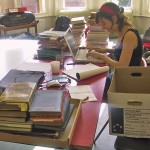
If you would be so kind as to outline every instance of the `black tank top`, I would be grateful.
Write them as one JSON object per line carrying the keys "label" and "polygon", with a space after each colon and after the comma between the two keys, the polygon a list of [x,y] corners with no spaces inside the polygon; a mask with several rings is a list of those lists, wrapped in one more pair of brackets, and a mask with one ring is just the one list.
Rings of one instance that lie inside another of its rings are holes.
{"label": "black tank top", "polygon": [[[134,32],[137,37],[138,41],[138,45],[137,46],[133,51],[133,52],[129,66],[140,66],[141,61],[142,57],[142,50],[143,46],[141,38],[138,32],[138,30],[134,29],[129,29],[126,33],[129,31],[130,31]],[[115,48],[115,50],[114,54],[115,60],[119,61],[121,53],[122,53],[123,44],[124,36],[126,35],[124,35],[119,46],[120,47]]]}

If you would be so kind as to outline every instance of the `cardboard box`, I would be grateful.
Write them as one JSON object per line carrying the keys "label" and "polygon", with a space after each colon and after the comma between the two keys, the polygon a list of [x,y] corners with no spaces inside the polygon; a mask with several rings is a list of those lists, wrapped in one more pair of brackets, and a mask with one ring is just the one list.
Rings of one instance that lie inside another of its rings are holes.
{"label": "cardboard box", "polygon": [[33,145],[48,147],[57,148],[69,148],[72,136],[73,135],[77,120],[80,113],[82,101],[76,100],[74,100],[70,101],[76,105],[74,106],[76,106],[70,119],[65,130],[61,134],[59,139],[53,139],[48,137],[40,136],[33,136],[27,135],[15,134],[7,132],[8,133],[0,131],[0,141],[4,141],[18,143]]}
{"label": "cardboard box", "polygon": [[108,97],[109,117],[109,131],[111,135],[125,136],[127,137],[146,138],[150,138],[150,68],[148,67],[120,67],[115,69],[113,77],[108,93]]}

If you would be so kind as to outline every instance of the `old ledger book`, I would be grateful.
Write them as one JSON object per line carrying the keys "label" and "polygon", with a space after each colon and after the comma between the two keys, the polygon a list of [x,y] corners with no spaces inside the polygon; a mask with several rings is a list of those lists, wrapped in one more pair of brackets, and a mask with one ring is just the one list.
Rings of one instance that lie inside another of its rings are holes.
{"label": "old ledger book", "polygon": [[40,117],[34,116],[36,117],[30,117],[30,118],[34,123],[34,125],[42,125],[46,126],[44,125],[49,126],[62,126],[64,124],[64,120],[65,121],[68,114],[68,113],[70,106],[70,97],[69,99],[65,99],[64,102],[63,106],[64,105],[62,113],[62,116],[58,116],[57,118],[57,116],[47,117]]}
{"label": "old ledger book", "polygon": [[84,65],[68,70],[63,71],[63,74],[65,74],[72,78],[76,80],[81,80],[97,75],[102,73],[107,72],[109,71],[109,67],[108,66],[100,67],[94,64],[90,63],[85,65]]}
{"label": "old ledger book", "polygon": [[0,98],[0,103],[3,103],[7,105],[7,104],[10,105],[15,105],[21,108],[21,111],[27,111],[29,107],[31,104],[33,97],[34,94],[37,88],[37,84],[36,83],[28,82],[19,82],[15,83],[9,83],[9,84],[1,95]]}
{"label": "old ledger book", "polygon": [[62,116],[62,112],[64,99],[64,91],[62,90],[37,90],[33,99],[30,109],[29,108],[30,117],[39,116],[46,116],[44,117],[53,116]]}

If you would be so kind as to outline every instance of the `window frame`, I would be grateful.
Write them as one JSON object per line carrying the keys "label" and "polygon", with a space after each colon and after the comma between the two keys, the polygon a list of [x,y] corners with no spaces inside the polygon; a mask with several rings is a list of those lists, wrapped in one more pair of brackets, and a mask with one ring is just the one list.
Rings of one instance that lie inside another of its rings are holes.
{"label": "window frame", "polygon": [[[131,0],[131,6],[129,7],[123,7],[125,12],[128,12],[126,13],[131,12],[133,11],[133,0]],[[116,0],[111,0],[111,2],[114,2]],[[122,7],[121,5],[120,7]]]}
{"label": "window frame", "polygon": [[62,7],[65,6],[63,4],[64,0],[60,0],[59,3],[59,11],[62,12],[79,12],[88,10],[88,0],[85,0],[85,7],[78,7],[78,9],[75,7],[70,7],[66,8]]}
{"label": "window frame", "polygon": [[[38,18],[48,16],[52,16],[53,15],[53,11],[49,11],[52,9],[54,9],[54,5],[53,0],[45,0],[45,12],[43,13],[34,13],[35,17]],[[19,7],[20,7],[20,0],[14,0],[14,3],[16,8]]]}

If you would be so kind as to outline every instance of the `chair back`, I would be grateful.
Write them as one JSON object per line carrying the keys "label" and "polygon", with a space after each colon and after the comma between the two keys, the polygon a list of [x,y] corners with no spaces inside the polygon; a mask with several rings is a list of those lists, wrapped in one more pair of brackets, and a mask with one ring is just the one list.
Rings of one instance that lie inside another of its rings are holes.
{"label": "chair back", "polygon": [[142,57],[141,64],[141,66],[147,67],[147,63],[145,59]]}

